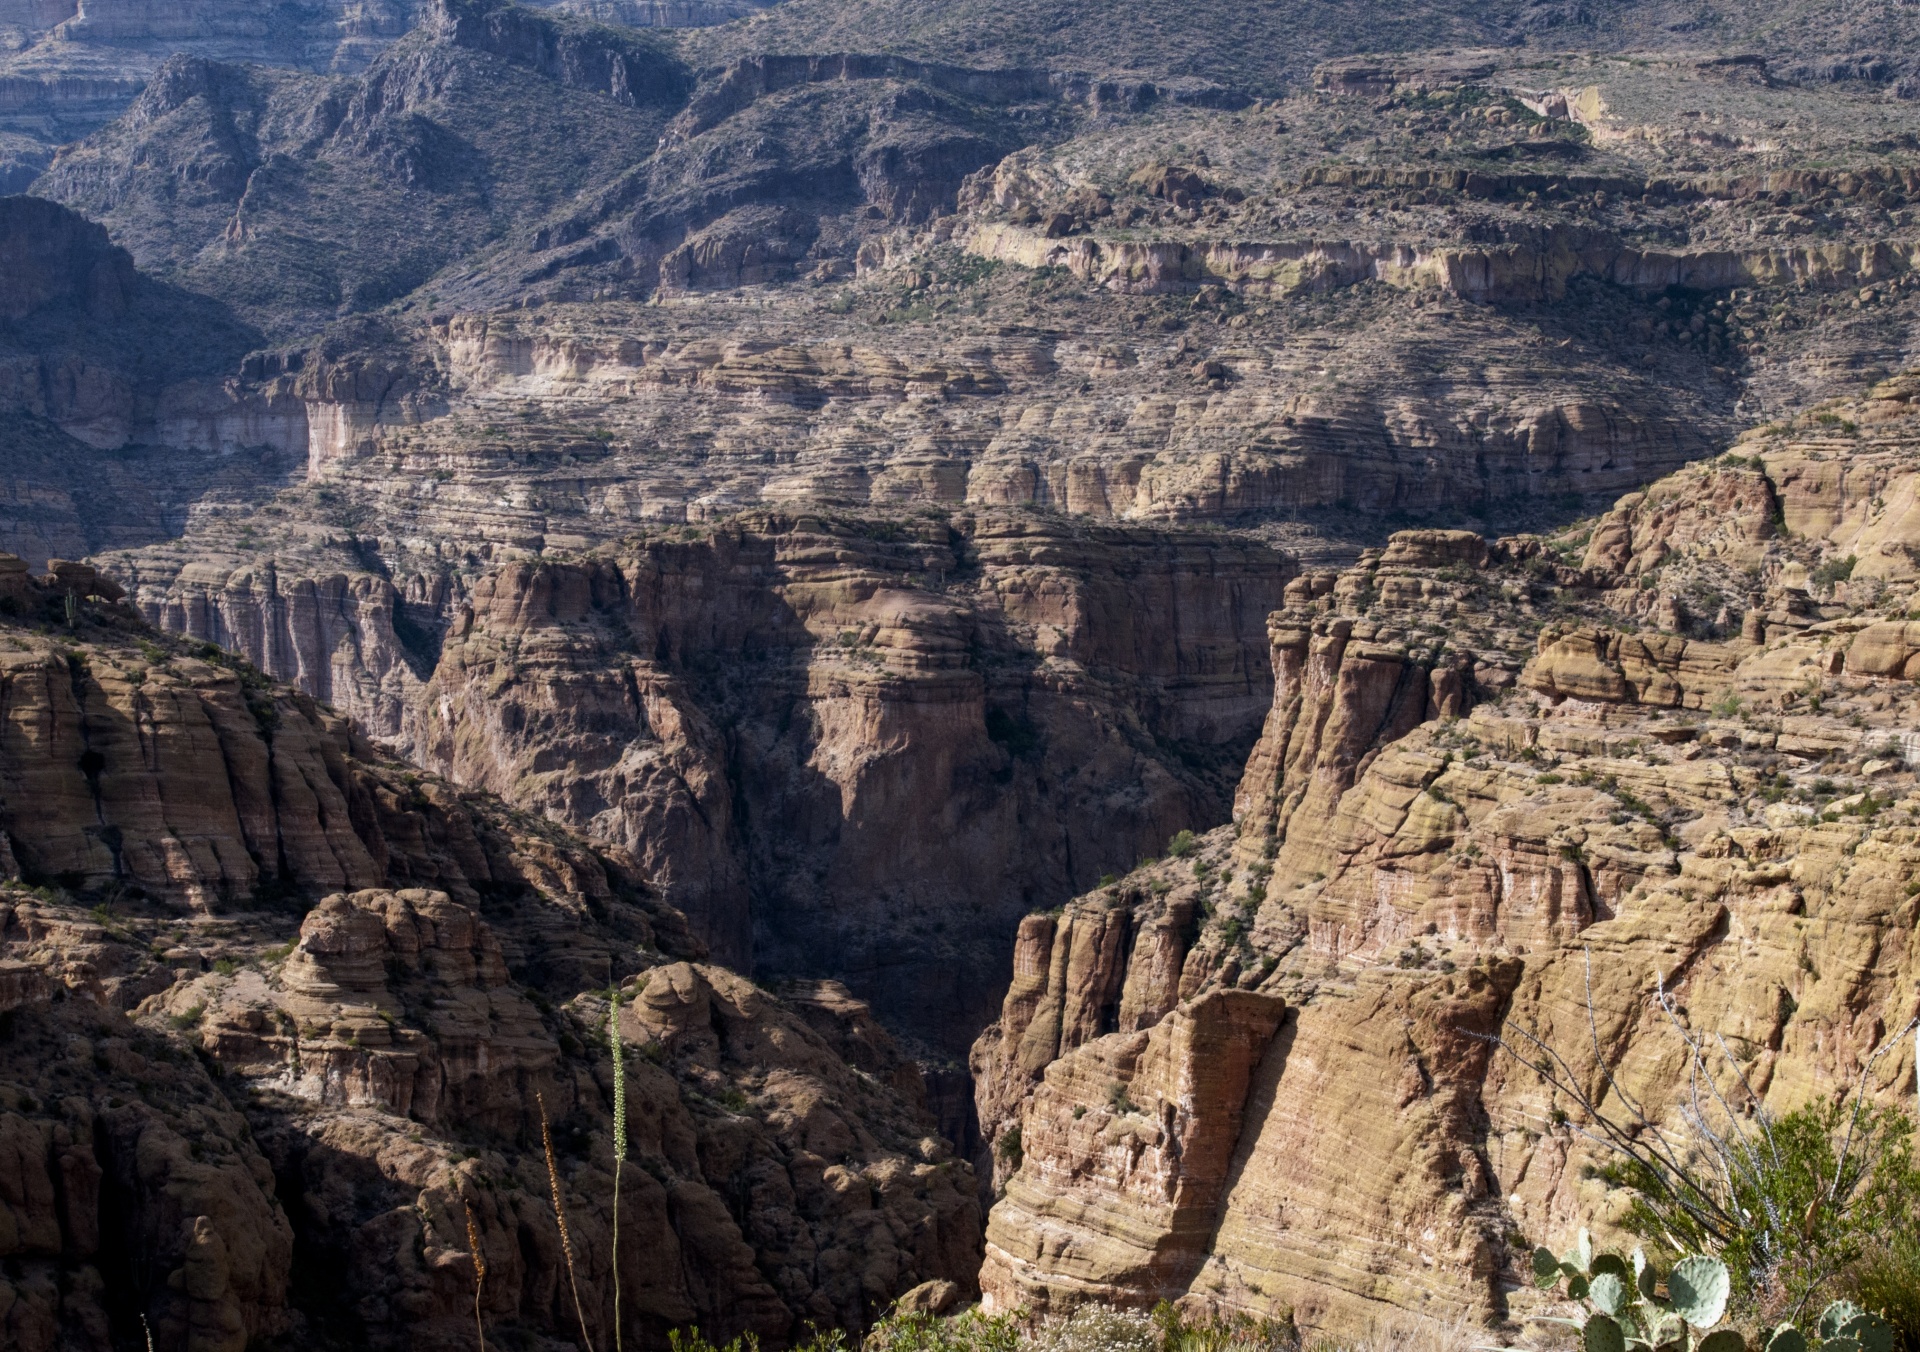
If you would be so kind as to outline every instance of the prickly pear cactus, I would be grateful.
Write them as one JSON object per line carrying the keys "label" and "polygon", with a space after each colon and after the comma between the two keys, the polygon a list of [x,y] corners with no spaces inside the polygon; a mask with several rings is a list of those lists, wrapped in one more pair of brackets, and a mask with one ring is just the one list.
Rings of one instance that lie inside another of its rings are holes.
{"label": "prickly pear cactus", "polygon": [[1745,1339],[1734,1329],[1716,1329],[1724,1315],[1730,1289],[1729,1272],[1719,1260],[1703,1256],[1684,1257],[1665,1277],[1666,1295],[1660,1295],[1662,1277],[1637,1248],[1629,1259],[1610,1253],[1594,1253],[1589,1233],[1583,1228],[1573,1249],[1559,1257],[1544,1246],[1533,1251],[1532,1264],[1536,1285],[1548,1291],[1565,1283],[1565,1295],[1590,1307],[1584,1320],[1556,1320],[1579,1330],[1583,1352],[1746,1352]]}
{"label": "prickly pear cactus", "polygon": [[[1565,1296],[1590,1307],[1584,1319],[1549,1319],[1579,1331],[1582,1352],[1748,1352],[1748,1341],[1737,1329],[1720,1326],[1731,1291],[1730,1274],[1722,1261],[1701,1254],[1682,1258],[1663,1278],[1637,1248],[1629,1258],[1593,1251],[1590,1234],[1583,1228],[1573,1249],[1560,1257],[1544,1246],[1535,1249],[1531,1263],[1536,1286],[1549,1291],[1565,1283]],[[1895,1332],[1883,1317],[1841,1300],[1826,1308],[1812,1337],[1783,1323],[1760,1342],[1761,1352],[1894,1352]]]}
{"label": "prickly pear cactus", "polygon": [[1814,1337],[1810,1338],[1791,1324],[1782,1324],[1765,1339],[1764,1352],[1893,1352],[1895,1333],[1891,1325],[1878,1315],[1843,1300],[1829,1305],[1819,1318]]}

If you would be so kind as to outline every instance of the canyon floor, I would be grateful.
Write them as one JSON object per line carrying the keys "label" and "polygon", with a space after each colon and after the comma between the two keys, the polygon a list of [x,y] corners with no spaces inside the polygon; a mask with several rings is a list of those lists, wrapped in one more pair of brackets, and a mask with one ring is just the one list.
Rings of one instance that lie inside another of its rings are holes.
{"label": "canyon floor", "polygon": [[[1725,1039],[1729,1095],[1774,1112],[1839,1095],[1916,1011],[1909,947],[1920,846],[1920,37],[1912,7],[1868,2],[1161,6],[1151,0],[960,0],[903,10],[850,0],[217,5],[206,0],[0,0],[0,315],[0,1083],[0,1343],[31,1349],[216,1349],[464,1346],[480,1323],[503,1346],[662,1345],[675,1327],[785,1344],[869,1325],[896,1301],[1066,1318],[1083,1305],[1278,1320],[1330,1337],[1411,1321],[1505,1332],[1539,1308],[1527,1255],[1623,1217],[1567,1101],[1487,1040],[1521,1028],[1672,1123],[1685,1111],[1683,1027]],[[625,1045],[628,1159],[614,1159],[610,1019]],[[1871,1061],[1875,1096],[1912,1099],[1913,1049]],[[613,1308],[613,1179],[620,1179],[622,1304]]]}

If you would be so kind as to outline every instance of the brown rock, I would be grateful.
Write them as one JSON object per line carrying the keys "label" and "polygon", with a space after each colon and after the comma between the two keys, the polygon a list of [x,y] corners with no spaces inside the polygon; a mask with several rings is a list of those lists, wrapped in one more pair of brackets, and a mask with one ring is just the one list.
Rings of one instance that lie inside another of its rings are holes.
{"label": "brown rock", "polygon": [[1379,562],[1382,568],[1440,568],[1454,563],[1477,569],[1486,563],[1489,553],[1487,541],[1475,532],[1460,530],[1416,530],[1394,532]]}
{"label": "brown rock", "polygon": [[[1768,598],[1808,586],[1801,544],[1775,545],[1763,478],[1832,541],[1857,528],[1893,532],[1849,496],[1909,463],[1908,434],[1890,423],[1850,461],[1805,457],[1690,471],[1615,508],[1623,532],[1665,524],[1603,565],[1614,574],[1664,549],[1660,591],[1569,580],[1524,542],[1502,542],[1469,583],[1455,561],[1385,551],[1319,586],[1303,581],[1272,620],[1276,705],[1241,790],[1237,828],[1203,837],[1189,862],[1156,864],[1022,927],[1006,1008],[974,1048],[979,1110],[1006,1190],[990,1216],[983,1286],[991,1303],[1062,1310],[1089,1299],[1296,1318],[1311,1328],[1357,1328],[1387,1306],[1479,1321],[1524,1310],[1525,1240],[1561,1244],[1579,1225],[1606,1225],[1626,1200],[1593,1179],[1584,1137],[1551,1126],[1556,1102],[1535,1077],[1480,1039],[1506,1021],[1540,1035],[1581,1078],[1608,1069],[1654,1119],[1677,1126],[1690,1094],[1676,1031],[1650,998],[1658,980],[1687,1008],[1687,1022],[1753,1046],[1745,1083],[1775,1113],[1841,1090],[1914,1008],[1904,947],[1916,846],[1901,809],[1917,792],[1901,752],[1912,715],[1908,599],[1883,585],[1815,587],[1797,616],[1783,606],[1762,625],[1772,646],[1645,631],[1661,593],[1686,599],[1698,580],[1760,575]],[[1165,1130],[1153,1119],[1115,1139],[1153,1034],[1181,1016],[1159,1013],[1174,951],[1183,1011],[1210,993],[1255,994],[1289,1009],[1244,1106],[1231,1182],[1190,1246],[1170,1242],[1163,1192],[1141,1183]],[[1402,722],[1393,705],[1430,637],[1453,622],[1463,681]],[[1199,923],[1149,962],[1138,957],[1158,914],[1192,894]],[[1565,627],[1542,602],[1576,586],[1605,623]],[[1193,1268],[1155,1267],[1153,1253],[1204,1253]],[[1465,702],[1518,672],[1506,698]],[[1470,585],[1487,614],[1452,611]],[[1805,969],[1816,944],[1836,974]],[[1874,1087],[1891,1102],[1904,1092],[1897,1076]]]}
{"label": "brown rock", "polygon": [[[897,542],[845,522],[749,517],[696,543],[664,537],[637,542],[612,563],[504,567],[474,587],[471,621],[450,636],[422,701],[414,744],[430,765],[631,849],[647,877],[691,916],[716,953],[770,975],[832,973],[906,1032],[957,1053],[956,1032],[992,1017],[1012,930],[1034,897],[1065,894],[1162,847],[1175,832],[1225,810],[1226,781],[1126,734],[1141,725],[1165,742],[1230,748],[1247,740],[1270,699],[1265,657],[1254,636],[1287,577],[1281,556],[1183,535],[1075,534],[1009,514],[984,512],[967,522],[964,547],[982,576],[957,588],[926,585],[963,567],[950,531],[913,523]],[[805,867],[741,826],[756,820],[840,822],[802,846]],[[706,655],[740,674],[742,706],[723,710],[689,673]],[[747,905],[754,887],[787,919],[756,931]],[[1175,629],[1136,623],[1148,611],[1186,616]],[[973,656],[981,643],[1006,656],[988,671]],[[911,915],[896,903],[908,878],[919,898]],[[945,929],[930,933],[914,916],[939,914]],[[926,827],[927,804],[942,804],[939,830]]]}
{"label": "brown rock", "polygon": [[894,1310],[900,1314],[938,1316],[952,1312],[963,1299],[963,1289],[956,1283],[940,1279],[923,1283],[900,1296],[895,1303]]}
{"label": "brown rock", "polygon": [[1193,169],[1153,162],[1135,171],[1128,177],[1128,184],[1167,201],[1174,206],[1184,208],[1197,205],[1207,191],[1206,181]]}

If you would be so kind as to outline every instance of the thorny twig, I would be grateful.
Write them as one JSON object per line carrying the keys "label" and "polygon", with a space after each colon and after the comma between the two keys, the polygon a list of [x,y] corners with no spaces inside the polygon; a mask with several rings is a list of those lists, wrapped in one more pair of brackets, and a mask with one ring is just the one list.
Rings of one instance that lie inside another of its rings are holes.
{"label": "thorny twig", "polygon": [[[1710,1072],[1708,1044],[1687,1027],[1663,976],[1656,976],[1654,1001],[1687,1049],[1689,1088],[1682,1116],[1690,1128],[1691,1148],[1682,1152],[1617,1080],[1601,1042],[1593,993],[1591,950],[1585,951],[1585,1012],[1595,1065],[1603,1081],[1598,1099],[1581,1085],[1583,1078],[1554,1047],[1531,1031],[1511,1025],[1495,1035],[1460,1030],[1496,1046],[1574,1102],[1587,1122],[1565,1121],[1570,1131],[1640,1168],[1665,1195],[1643,1197],[1665,1230],[1673,1231],[1669,1217],[1682,1218],[1717,1244],[1729,1245],[1753,1225],[1737,1199],[1743,1189],[1759,1197],[1767,1212],[1757,1246],[1769,1268],[1801,1238],[1760,1186],[1768,1160],[1775,1168],[1782,1162],[1771,1118],[1722,1037],[1712,1039],[1745,1092],[1750,1114],[1738,1113]],[[1867,1058],[1855,1083],[1853,1108],[1824,1200],[1837,1206],[1859,1181],[1865,1162],[1852,1159],[1855,1132],[1864,1110],[1867,1083],[1877,1062],[1913,1032],[1916,1038],[1916,1064],[1920,1066],[1920,1016],[1916,1016]],[[1627,1110],[1623,1120],[1604,1107],[1609,1092]],[[1711,1162],[1712,1176],[1701,1176],[1694,1161],[1704,1154]],[[1721,1129],[1710,1120],[1709,1101],[1727,1125]],[[1752,1116],[1756,1130],[1742,1125],[1743,1114]]]}

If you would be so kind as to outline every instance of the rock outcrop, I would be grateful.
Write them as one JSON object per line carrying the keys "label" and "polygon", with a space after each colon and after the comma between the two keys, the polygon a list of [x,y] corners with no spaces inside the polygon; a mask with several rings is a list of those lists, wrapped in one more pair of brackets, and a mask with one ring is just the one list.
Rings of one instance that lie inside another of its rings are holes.
{"label": "rock outcrop", "polygon": [[[624,847],[721,953],[773,976],[834,973],[917,1037],[961,1051],[952,1032],[991,1015],[1014,921],[1036,896],[1063,896],[1226,811],[1218,769],[1239,759],[1267,699],[1256,619],[1280,593],[1287,565],[1272,551],[1174,533],[1141,538],[986,514],[882,526],[829,518],[751,518],[703,536],[641,540],[590,566],[511,566],[478,583],[410,717],[407,741],[424,763]],[[1148,611],[1168,619],[1160,631],[1133,622]]]}
{"label": "rock outcrop", "polygon": [[[334,895],[309,912],[285,965],[233,981],[207,976],[168,991],[165,1009],[198,1011],[197,1043],[227,1071],[283,1104],[261,1139],[277,1170],[299,1180],[298,1229],[344,1261],[353,1317],[371,1343],[452,1344],[465,1339],[472,1311],[464,1218],[471,1207],[489,1269],[484,1308],[502,1323],[539,1315],[558,1329],[573,1319],[538,1147],[542,1104],[565,1151],[570,1233],[593,1304],[594,1335],[612,1337],[610,1079],[604,1055],[606,1000],[574,1001],[561,1016],[547,1015],[510,979],[504,953],[488,924],[443,893],[415,890]],[[627,1093],[632,1156],[621,1170],[623,1314],[649,1343],[684,1323],[782,1341],[801,1320],[857,1328],[901,1291],[927,1280],[966,1280],[978,1251],[979,1217],[969,1172],[927,1130],[914,1102],[855,1073],[808,1020],[726,969],[683,962],[659,965],[629,984],[621,1034],[634,1049]],[[369,1211],[359,1194],[367,1150],[400,1152],[383,1182],[409,1219]],[[855,1001],[834,1010],[884,1056],[892,1050]],[[458,1140],[518,1142],[461,1165]],[[428,1262],[392,1265],[392,1256],[425,1250]]]}
{"label": "rock outcrop", "polygon": [[26,880],[0,883],[0,1226],[0,1330],[29,1352],[116,1347],[148,1321],[158,1341],[233,1351],[273,1337],[358,1347],[466,1346],[474,1331],[468,1209],[488,1265],[482,1316],[504,1338],[560,1333],[576,1324],[542,1152],[542,1110],[553,1133],[593,1335],[612,1338],[612,1081],[607,1049],[608,989],[622,991],[631,1154],[620,1173],[624,1334],[646,1347],[685,1324],[782,1343],[805,1323],[860,1328],[902,1292],[935,1281],[970,1290],[981,1241],[973,1171],[938,1136],[918,1069],[846,990],[815,984],[792,1006],[719,966],[621,855],[377,757],[342,719],[214,649],[157,636],[113,601],[111,582],[65,564],[56,580],[0,568],[5,604],[41,626],[0,620],[9,732],[0,748],[0,865]]}
{"label": "rock outcrop", "polygon": [[[987,1303],[1064,1308],[1088,1299],[1294,1316],[1310,1326],[1358,1326],[1394,1307],[1438,1318],[1497,1319],[1525,1312],[1525,1246],[1616,1220],[1622,1199],[1589,1170],[1591,1146],[1566,1123],[1581,1112],[1488,1041],[1505,1024],[1539,1036],[1580,1076],[1610,1072],[1656,1120],[1677,1120],[1689,1099],[1680,1029],[1652,996],[1668,991],[1690,1028],[1723,1036],[1753,1095],[1774,1111],[1849,1091],[1875,1051],[1913,1015],[1910,878],[1918,867],[1906,586],[1826,566],[1859,538],[1861,513],[1824,472],[1828,434],[1848,439],[1844,473],[1874,485],[1873,525],[1890,541],[1919,443],[1906,404],[1888,398],[1761,431],[1725,462],[1686,471],[1624,500],[1591,531],[1491,543],[1406,535],[1337,577],[1301,579],[1276,617],[1276,707],[1226,829],[1022,929],[1013,989],[974,1051],[982,1132],[994,1146],[1002,1191],[988,1223]],[[1219,1094],[1190,1100],[1231,1143],[1231,1179],[1192,1241],[1172,1242],[1166,1192],[1141,1185],[1162,1128],[1128,1115],[1128,1074],[1210,999],[1230,994],[1286,1010],[1257,1072],[1242,1075],[1259,1038],[1243,1033],[1204,1060]],[[1913,1051],[1904,1039],[1873,1064],[1869,1093],[1906,1095]],[[1455,672],[1458,701],[1391,717],[1395,689],[1431,700],[1430,669]],[[1754,588],[1709,620],[1702,596],[1732,577]],[[1156,1266],[1147,1252],[1205,1256]],[[1782,511],[1807,524],[1803,534],[1779,529]]]}
{"label": "rock outcrop", "polygon": [[1215,1218],[1227,1192],[1243,1117],[1271,1039],[1287,1011],[1283,999],[1250,991],[1217,989],[1177,1007],[1145,1031],[1099,1038],[1049,1065],[1022,1121],[1021,1162],[992,1213],[982,1284],[1000,1306],[1048,1311],[1056,1299],[1141,1305],[1184,1293],[1212,1246]]}
{"label": "rock outcrop", "polygon": [[124,315],[130,303],[135,274],[129,255],[109,243],[106,230],[48,201],[25,197],[11,197],[0,208],[0,254],[9,260],[5,280],[0,285],[0,321],[15,323],[49,307],[73,307],[94,320],[109,321]]}

